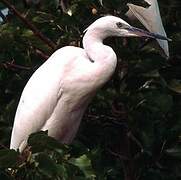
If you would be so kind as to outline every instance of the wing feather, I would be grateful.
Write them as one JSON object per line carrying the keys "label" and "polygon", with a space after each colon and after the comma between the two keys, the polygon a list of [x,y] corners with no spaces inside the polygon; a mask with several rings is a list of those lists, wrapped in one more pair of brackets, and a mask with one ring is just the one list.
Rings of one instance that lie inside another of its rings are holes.
{"label": "wing feather", "polygon": [[29,80],[24,89],[21,96],[16,113],[11,138],[10,149],[18,149],[22,143],[26,140],[31,133],[41,130],[45,123],[49,119],[55,108],[58,101],[61,97],[63,92],[62,85],[62,75],[61,68],[57,69],[50,64],[56,64],[51,62],[51,58],[41,66],[32,76]]}
{"label": "wing feather", "polygon": [[[77,74],[78,69],[75,69],[85,64],[86,60],[88,60],[86,54],[83,49],[75,47],[67,46],[56,51],[43,65],[38,68],[29,80],[25,87],[21,96],[19,104],[16,112],[12,134],[10,148],[12,149],[16,149],[20,148],[21,152],[26,145],[26,141],[28,137],[31,133],[46,129],[48,129],[52,137],[57,133],[62,134],[64,133],[58,132],[63,126],[70,126],[68,122],[72,122],[77,119],[75,115],[71,118],[66,114],[70,112],[68,103],[73,103],[71,99],[75,96],[70,97],[69,89],[74,87],[74,85],[69,83],[73,80],[77,78],[74,76],[82,76],[82,74]],[[67,94],[69,94],[69,100],[67,100]],[[76,114],[82,115],[82,111]],[[77,62],[79,64],[77,67]],[[76,123],[79,124],[79,121]]]}

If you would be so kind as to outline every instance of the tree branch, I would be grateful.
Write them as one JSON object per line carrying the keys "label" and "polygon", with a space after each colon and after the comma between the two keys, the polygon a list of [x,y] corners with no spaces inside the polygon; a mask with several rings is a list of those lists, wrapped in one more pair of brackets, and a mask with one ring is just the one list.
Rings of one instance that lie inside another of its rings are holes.
{"label": "tree branch", "polygon": [[25,70],[29,70],[32,68],[23,66],[15,64],[14,65],[14,61],[12,61],[10,62],[2,63],[1,66],[8,69],[8,68],[15,69]]}
{"label": "tree branch", "polygon": [[33,24],[24,17],[21,14],[15,7],[6,0],[0,0],[0,1],[8,7],[25,25],[30,29],[31,29],[35,36],[36,36],[49,46],[51,49],[55,50],[56,48],[56,44],[48,38],[41,33]]}
{"label": "tree branch", "polygon": [[50,56],[44,53],[46,52],[44,52],[40,49],[34,47],[34,48],[36,55],[40,56],[42,59],[46,61],[49,57]]}

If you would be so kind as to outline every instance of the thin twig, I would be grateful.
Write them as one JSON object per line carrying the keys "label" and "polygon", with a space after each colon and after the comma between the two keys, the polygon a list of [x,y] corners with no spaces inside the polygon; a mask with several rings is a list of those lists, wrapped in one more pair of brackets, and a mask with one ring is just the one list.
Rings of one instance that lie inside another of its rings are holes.
{"label": "thin twig", "polygon": [[14,60],[13,62],[9,62],[3,63],[1,65],[6,68],[8,69],[9,68],[16,69],[25,70],[29,70],[32,68],[28,67],[27,67],[19,65],[14,64]]}
{"label": "thin twig", "polygon": [[1,147],[5,149],[10,149],[4,145],[0,143],[0,147]]}
{"label": "thin twig", "polygon": [[108,152],[114,156],[118,157],[121,161],[124,160],[128,160],[126,161],[130,160],[128,157],[124,156],[112,151],[111,149],[108,149]]}
{"label": "thin twig", "polygon": [[31,22],[21,15],[21,13],[11,4],[6,0],[0,0],[0,1],[8,7],[25,25],[30,29],[31,29],[35,36],[36,36],[49,46],[51,49],[55,50],[56,48],[56,44],[48,38],[41,33]]}
{"label": "thin twig", "polygon": [[41,49],[35,48],[35,53],[42,58],[44,59],[42,60],[47,60],[49,57],[49,55],[45,54]]}

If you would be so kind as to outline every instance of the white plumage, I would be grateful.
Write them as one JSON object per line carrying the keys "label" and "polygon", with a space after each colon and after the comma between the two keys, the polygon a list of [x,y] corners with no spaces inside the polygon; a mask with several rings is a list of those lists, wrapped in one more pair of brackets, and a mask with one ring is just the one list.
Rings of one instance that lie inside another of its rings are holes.
{"label": "white plumage", "polygon": [[22,93],[15,117],[11,140],[10,148],[13,149],[23,151],[27,144],[27,139],[30,134],[42,130],[48,130],[48,134],[64,143],[71,143],[78,129],[83,114],[92,98],[100,87],[109,80],[115,69],[117,61],[116,55],[112,49],[112,48],[103,44],[103,39],[109,36],[144,36],[153,38],[157,37],[163,39],[167,39],[167,38],[138,29],[131,26],[120,18],[112,16],[107,16],[99,19],[87,28],[87,31],[83,39],[83,48],[68,46],[62,48],[53,53],[49,59],[44,64],[38,68],[29,80]]}

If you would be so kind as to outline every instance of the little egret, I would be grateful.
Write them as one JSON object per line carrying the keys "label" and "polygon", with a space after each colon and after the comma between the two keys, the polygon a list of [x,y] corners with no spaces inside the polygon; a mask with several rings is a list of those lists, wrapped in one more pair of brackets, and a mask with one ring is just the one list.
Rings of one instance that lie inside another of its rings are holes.
{"label": "little egret", "polygon": [[83,38],[83,48],[68,46],[62,48],[53,53],[49,59],[44,64],[38,68],[29,80],[22,93],[15,117],[11,140],[10,148],[13,149],[23,151],[27,144],[28,137],[31,133],[43,130],[48,130],[48,134],[63,143],[67,144],[71,143],[78,129],[83,114],[95,93],[100,88],[108,81],[113,73],[114,73],[117,62],[117,58],[115,53],[111,47],[103,44],[103,40],[109,36],[136,37],[140,37],[157,38],[165,40],[170,40],[163,36],[145,31],[132,26],[120,18],[113,16],[106,16],[100,18],[90,25],[86,30],[86,32]]}

